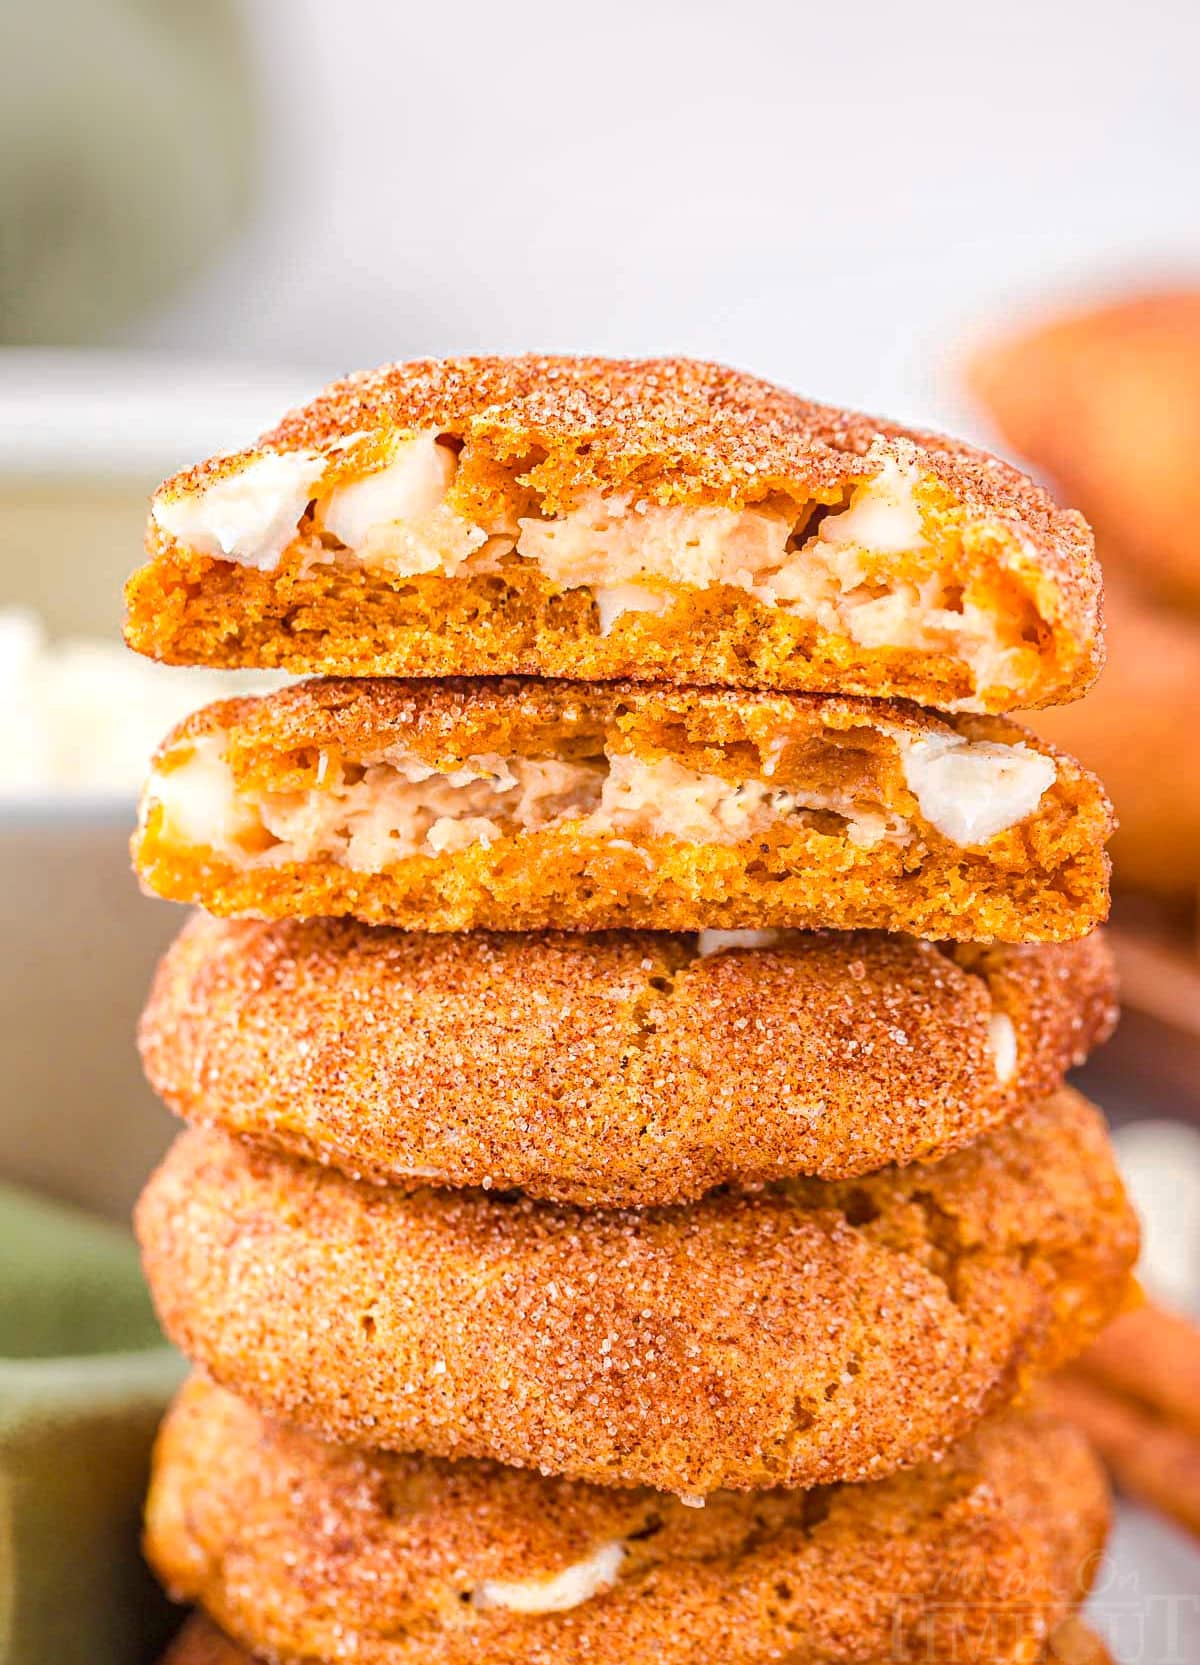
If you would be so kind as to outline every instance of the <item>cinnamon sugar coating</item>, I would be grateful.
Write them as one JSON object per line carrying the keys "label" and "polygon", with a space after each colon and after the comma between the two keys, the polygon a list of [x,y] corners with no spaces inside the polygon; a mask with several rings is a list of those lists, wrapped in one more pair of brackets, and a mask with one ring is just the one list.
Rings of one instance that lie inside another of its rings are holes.
{"label": "cinnamon sugar coating", "polygon": [[1098,1111],[1067,1089],[949,1158],[838,1183],[801,1179],[749,1194],[716,1194],[681,1210],[593,1211],[471,1192],[384,1190],[202,1130],[183,1134],[142,1196],[136,1216],[148,1279],[167,1333],[206,1371],[262,1409],[340,1442],[459,1457],[476,1455],[610,1485],[645,1484],[680,1493],[877,1478],[932,1456],[1090,1340],[1123,1301],[1138,1238]]}
{"label": "cinnamon sugar coating", "polygon": [[[179,1115],[364,1178],[393,1185],[417,1177],[450,1186],[481,1186],[585,1205],[650,1205],[686,1201],[724,1183],[766,1181],[801,1173],[839,1179],[914,1160],[942,1157],[1057,1087],[1116,1021],[1113,961],[1099,933],[1074,944],[982,949],[876,935],[796,933],[765,947],[733,947],[699,958],[697,938],[646,933],[431,936],[326,920],[264,924],[194,916],[163,961],[140,1030],[141,1051],[151,1085]],[[988,1028],[998,1013],[1014,1027],[1016,1069],[1007,1080]]]}
{"label": "cinnamon sugar coating", "polygon": [[[766,781],[774,788],[829,794],[857,791],[912,829],[908,841],[861,844],[838,815],[787,815],[739,843],[706,843],[638,832],[614,838],[575,818],[439,852],[401,855],[377,873],[360,873],[325,854],[244,866],[206,846],[173,836],[150,784],[134,849],[135,866],[149,890],[221,915],[264,918],[352,916],[369,923],[435,931],[639,928],[868,928],[975,941],[1065,940],[1085,935],[1107,913],[1109,806],[1097,782],[1071,760],[1003,718],[961,716],[950,722],[906,704],[712,689],[485,679],[426,683],[366,679],[318,681],[204,708],[172,731],[156,755],[156,769],[168,773],[190,760],[198,740],[215,735],[240,792],[320,793],[328,770],[402,752],[445,770],[481,755],[562,760],[622,756],[668,762],[740,785]],[[904,776],[900,741],[948,738],[1023,746],[1054,760],[1056,776],[1032,813],[979,845],[958,845],[926,820]]]}
{"label": "cinnamon sugar coating", "polygon": [[[248,450],[183,471],[161,489],[170,498],[187,498],[268,453],[312,452],[325,459],[328,483],[356,479],[388,459],[396,438],[438,432],[459,453],[450,504],[473,522],[514,525],[521,517],[561,515],[590,493],[626,499],[634,506],[781,507],[802,529],[815,510],[845,505],[854,486],[889,466],[909,471],[949,586],[998,617],[1019,651],[1015,668],[981,690],[982,709],[1011,709],[1078,697],[1102,664],[1099,571],[1086,522],[1003,461],[950,439],[810,401],[741,372],[697,361],[527,357],[426,360],[382,367],[335,384]],[[275,569],[263,571],[215,557],[178,540],[151,521],[147,563],[128,585],[128,640],[140,651],[178,663],[279,666],[306,673],[357,675],[537,674],[592,679],[624,676],[910,698],[934,706],[950,706],[973,693],[969,668],[951,647],[873,646],[722,584],[677,593],[669,615],[628,614],[607,635],[590,588],[559,589],[530,561],[514,557],[489,574],[390,576],[337,560],[305,527]],[[918,585],[924,566],[897,553],[888,570]]]}
{"label": "cinnamon sugar coating", "polygon": [[[256,1665],[250,1653],[226,1638],[203,1616],[194,1616],[188,1620],[163,1660],[161,1665]],[[1054,1632],[1041,1659],[1041,1665],[1115,1665],[1112,1656],[1098,1636],[1077,1619],[1068,1620]],[[936,1656],[926,1652],[921,1656],[931,1665],[941,1665]],[[862,1662],[860,1657],[854,1665],[891,1665],[890,1661]],[[702,1652],[696,1656],[698,1665],[712,1656]],[[624,1655],[618,1655],[616,1665],[628,1665]],[[306,1662],[306,1665],[330,1665],[330,1662]],[[951,1654],[945,1665],[951,1665],[957,1656]],[[958,1662],[965,1657],[959,1652]]]}
{"label": "cinnamon sugar coating", "polygon": [[[241,1645],[285,1662],[341,1659],[359,1665],[567,1665],[657,1659],[664,1665],[758,1665],[785,1657],[812,1665],[905,1657],[949,1661],[1029,1661],[1071,1612],[1091,1580],[1107,1527],[1108,1499],[1097,1463],[1075,1431],[1039,1416],[991,1423],[940,1462],[863,1487],[713,1495],[701,1511],[654,1492],[602,1489],[495,1466],[345,1450],[266,1422],[231,1396],[196,1379],[183,1390],[160,1435],[148,1512],[149,1559],[176,1596],[199,1602]],[[614,1584],[562,1612],[525,1614],[478,1604],[481,1586],[543,1580],[613,1544],[624,1547]],[[215,1639],[182,1656],[214,1665],[223,1658]]]}

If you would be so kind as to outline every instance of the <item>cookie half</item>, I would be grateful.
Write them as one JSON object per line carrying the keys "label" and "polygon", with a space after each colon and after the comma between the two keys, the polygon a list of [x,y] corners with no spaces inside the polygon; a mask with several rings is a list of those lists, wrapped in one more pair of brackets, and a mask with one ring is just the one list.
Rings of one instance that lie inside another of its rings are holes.
{"label": "cookie half", "polygon": [[591,1211],[475,1192],[384,1190],[202,1130],[183,1134],[141,1197],[137,1222],[149,1283],[169,1336],[215,1379],[266,1411],[340,1442],[457,1457],[484,1457],[604,1484],[643,1484],[691,1496],[725,1487],[802,1486],[879,1477],[942,1451],[987,1412],[1011,1401],[1037,1375],[1083,1348],[1124,1299],[1138,1236],[1098,1111],[1067,1089],[939,1164],[918,1164],[840,1183],[802,1179],[748,1194],[718,1193],[681,1209]]}
{"label": "cookie half", "polygon": [[1028,1661],[1086,1592],[1107,1532],[1108,1502],[1104,1478],[1080,1434],[1044,1418],[1010,1419],[983,1428],[940,1462],[869,1486],[711,1496],[700,1510],[654,1492],[602,1489],[493,1465],[348,1451],[272,1424],[222,1390],[197,1380],[184,1389],[160,1435],[147,1514],[147,1555],[174,1595],[201,1602],[222,1629],[246,1647],[283,1661],[351,1660],[360,1665],[567,1665],[654,1659],[665,1665],[757,1665],[787,1657],[822,1662],[897,1659]]}
{"label": "cookie half", "polygon": [[222,915],[277,917],[349,916],[408,929],[871,928],[951,939],[1058,940],[1083,936],[1107,911],[1109,805],[1096,781],[1047,744],[998,717],[942,719],[914,707],[812,696],[517,680],[422,683],[367,680],[315,682],[208,707],[177,727],[159,750],[144,795],[134,860],[149,889]]}
{"label": "cookie half", "polygon": [[874,934],[758,933],[753,947],[717,934],[423,934],[324,920],[264,924],[195,915],[161,963],[139,1035],[150,1085],[180,1115],[377,1182],[478,1186],[587,1205],[648,1205],[687,1201],[721,1184],[761,1182],[803,1173],[834,1179],[947,1154],[1052,1090],[1111,1030],[1116,1015],[1113,962],[1099,932],[1074,944],[980,948]]}
{"label": "cookie half", "polygon": [[723,366],[673,359],[485,358],[395,365],[336,384],[249,449],[176,475],[156,493],[147,540],[148,562],[129,583],[127,638],[136,649],[169,662],[253,666],[352,676],[522,673],[587,679],[634,678],[910,698],[938,708],[999,711],[1078,697],[1102,663],[1099,573],[1087,524],[1005,463],[953,441],[811,402]]}

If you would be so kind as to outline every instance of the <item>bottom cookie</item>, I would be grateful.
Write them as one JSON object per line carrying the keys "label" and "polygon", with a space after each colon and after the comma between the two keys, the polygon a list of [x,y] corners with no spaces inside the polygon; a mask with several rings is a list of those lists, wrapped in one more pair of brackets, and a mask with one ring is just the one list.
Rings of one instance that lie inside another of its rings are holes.
{"label": "bottom cookie", "polygon": [[[253,1657],[227,1638],[202,1616],[197,1615],[188,1620],[160,1665],[256,1665]],[[1054,1632],[1039,1660],[1039,1665],[1116,1665],[1104,1643],[1078,1619],[1070,1619]],[[932,1656],[925,1656],[925,1665],[938,1665]]]}
{"label": "bottom cookie", "polygon": [[[364,1665],[561,1665],[583,1659],[602,1665],[654,1660],[657,1665],[755,1665],[784,1658],[811,1665],[904,1659],[1022,1665],[1044,1657],[1082,1665],[1089,1654],[1045,1651],[1088,1588],[1107,1531],[1106,1483],[1082,1438],[1039,1414],[988,1423],[938,1462],[872,1484],[711,1496],[702,1509],[650,1490],[610,1490],[489,1464],[353,1451],[272,1423],[223,1390],[195,1378],[178,1398],[160,1436],[147,1515],[146,1554],[174,1596],[199,1603],[237,1646],[289,1665],[334,1660]],[[187,1631],[170,1665],[235,1665],[246,1656],[202,1626]]]}

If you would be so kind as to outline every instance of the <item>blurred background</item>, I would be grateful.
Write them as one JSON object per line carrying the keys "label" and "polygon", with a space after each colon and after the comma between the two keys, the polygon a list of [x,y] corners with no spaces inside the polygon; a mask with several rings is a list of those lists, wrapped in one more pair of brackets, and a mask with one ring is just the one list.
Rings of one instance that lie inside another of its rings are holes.
{"label": "blurred background", "polygon": [[[1014,456],[1094,521],[1109,582],[1110,670],[1086,702],[1032,719],[1105,776],[1119,811],[1115,924],[1128,1016],[1085,1083],[1112,1114],[1147,1229],[1146,1286],[1180,1309],[1200,1310],[1200,771],[1195,760],[1200,715],[1200,348],[1200,9],[1190,0],[1011,0],[999,10],[940,0],[911,5],[615,0],[587,9],[529,0],[517,11],[469,0],[450,8],[361,0],[47,0],[0,9],[0,852],[0,1178],[121,1218],[171,1130],[140,1081],[131,1037],[153,959],[179,924],[174,910],[136,896],[124,847],[145,755],[175,717],[232,682],[138,662],[119,647],[120,583],[138,559],[147,493],[176,466],[243,442],[336,373],[393,358],[478,351],[680,352],[730,361],[815,396],[958,432]],[[1183,1579],[1166,1538],[1155,1548],[1164,1588]]]}

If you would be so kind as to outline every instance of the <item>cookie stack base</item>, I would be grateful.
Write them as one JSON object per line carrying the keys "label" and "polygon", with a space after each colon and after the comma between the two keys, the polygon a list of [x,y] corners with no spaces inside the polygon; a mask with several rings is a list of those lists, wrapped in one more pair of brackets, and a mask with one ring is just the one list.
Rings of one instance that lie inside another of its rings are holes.
{"label": "cookie stack base", "polygon": [[1108,1498],[1103,1476],[1080,1435],[1037,1413],[985,1424],[940,1461],[866,1486],[713,1495],[702,1510],[647,1490],[609,1490],[484,1463],[354,1451],[272,1423],[226,1392],[196,1378],[184,1389],[160,1436],[148,1512],[147,1551],[171,1592],[201,1604],[223,1631],[251,1652],[284,1662],[354,1660],[359,1665],[560,1665],[584,1659],[605,1665],[636,1659],[678,1665],[719,1657],[723,1665],[761,1665],[787,1657],[827,1665],[893,1658],[1027,1665],[1087,1592],[1108,1527]]}
{"label": "cookie stack base", "polygon": [[[188,1621],[164,1659],[161,1665],[257,1665],[254,1656],[227,1638],[205,1618],[197,1616]],[[1115,1665],[1114,1659],[1100,1638],[1078,1619],[1072,1618],[1054,1631],[1037,1665]],[[937,1665],[937,1661],[927,1657],[926,1665]],[[326,1665],[326,1662],[312,1662],[312,1665]]]}

